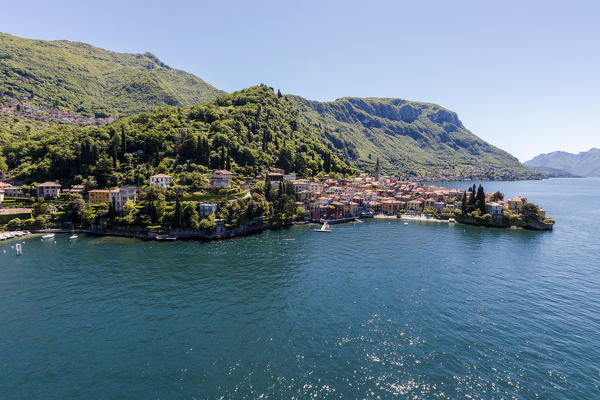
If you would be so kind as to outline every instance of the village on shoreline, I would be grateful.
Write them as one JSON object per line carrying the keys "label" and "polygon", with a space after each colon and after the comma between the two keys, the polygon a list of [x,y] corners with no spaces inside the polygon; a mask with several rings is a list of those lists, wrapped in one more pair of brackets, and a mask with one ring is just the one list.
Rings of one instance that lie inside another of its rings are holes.
{"label": "village on shoreline", "polygon": [[0,227],[7,231],[26,230],[80,231],[103,235],[110,235],[162,240],[189,239],[210,240],[238,236],[297,223],[326,222],[331,224],[354,221],[360,218],[382,217],[456,222],[481,226],[543,230],[551,230],[555,221],[547,217],[544,209],[528,202],[526,197],[517,197],[505,200],[502,193],[485,193],[483,187],[474,185],[466,190],[429,186],[422,183],[401,181],[394,177],[382,176],[378,161],[373,175],[363,173],[353,178],[327,177],[303,179],[276,168],[256,177],[252,182],[238,180],[230,170],[213,171],[207,193],[190,195],[172,185],[173,177],[163,173],[150,176],[147,184],[142,187],[127,185],[110,189],[91,189],[79,184],[64,189],[59,182],[48,182],[27,186],[16,186],[9,171],[0,171]]}

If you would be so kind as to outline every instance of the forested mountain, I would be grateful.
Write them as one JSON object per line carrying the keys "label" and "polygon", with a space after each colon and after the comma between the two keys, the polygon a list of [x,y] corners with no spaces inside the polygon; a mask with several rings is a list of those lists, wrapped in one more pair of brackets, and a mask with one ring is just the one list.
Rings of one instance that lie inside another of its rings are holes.
{"label": "forested mountain", "polygon": [[108,51],[80,42],[31,40],[0,33],[0,107],[3,98],[10,97],[34,107],[39,106],[52,110],[77,112],[83,115],[101,118],[116,115],[122,116],[152,110],[159,106],[188,106],[215,98],[224,93],[189,73],[169,67],[151,53],[137,54],[127,54]]}
{"label": "forested mountain", "polygon": [[294,103],[285,97],[274,93],[272,89],[261,85],[223,96],[209,102],[189,107],[164,107],[153,111],[119,119],[113,123],[97,127],[83,127],[63,125],[53,126],[46,130],[15,135],[1,147],[0,163],[12,171],[17,180],[24,182],[59,180],[64,183],[84,183],[89,186],[108,187],[124,184],[143,185],[153,173],[162,172],[174,175],[175,183],[196,191],[206,187],[208,169],[231,169],[239,176],[252,178],[274,165],[304,176],[312,176],[320,172],[352,173],[356,172],[328,150],[311,127],[302,124]]}
{"label": "forested mountain", "polygon": [[356,167],[363,170],[372,170],[378,157],[384,171],[396,175],[467,178],[511,179],[536,177],[537,173],[523,166],[516,158],[480,139],[465,128],[455,113],[437,105],[389,98],[344,98],[331,102],[316,102],[293,96],[303,119],[317,130],[323,140]]}
{"label": "forested mountain", "polygon": [[[164,157],[180,162],[181,132],[202,136],[211,143],[209,159],[193,161],[210,168],[221,163],[213,161],[222,155],[211,156],[214,149],[224,148],[238,168],[262,167],[277,164],[281,148],[304,153],[305,146],[289,143],[288,126],[294,126],[294,133],[310,151],[306,156],[315,162],[309,166],[292,165],[284,156],[281,167],[298,171],[348,170],[348,165],[362,171],[372,171],[378,157],[385,173],[409,178],[484,179],[521,179],[541,176],[518,162],[516,158],[478,138],[464,127],[455,113],[433,104],[381,98],[345,98],[326,103],[311,101],[295,96],[276,97],[267,87],[251,88],[233,95],[216,98],[224,93],[191,74],[170,68],[151,54],[127,54],[112,52],[79,42],[31,40],[0,33],[0,142],[10,144],[2,150],[7,161],[23,178],[34,179],[66,177],[60,168],[76,163],[78,174],[94,174],[95,165],[83,163],[77,152],[69,153],[69,146],[59,155],[44,151],[44,146],[56,143],[82,142],[96,145],[99,160],[105,155],[123,164],[125,153],[133,155],[132,161],[155,168]],[[259,113],[267,133],[269,145],[265,148],[262,128],[248,123],[240,114],[248,111],[246,104],[263,104],[274,109]],[[114,132],[124,128],[127,142],[116,157],[104,141],[113,140]],[[234,142],[221,143],[220,129],[212,123],[231,117],[242,125],[228,123],[227,136],[236,137]],[[194,119],[195,110],[219,110],[217,119]],[[112,116],[124,117],[105,128],[78,128],[63,125],[102,125],[113,120]],[[17,148],[24,143],[40,152],[29,155]],[[323,165],[325,154],[337,155]],[[280,117],[290,122],[285,127],[276,120]],[[165,106],[185,106],[181,109],[161,108]],[[80,170],[82,165],[88,165],[91,169]],[[270,103],[274,95],[278,105]],[[167,142],[157,144],[156,137]],[[136,150],[145,150],[141,157]],[[300,159],[297,153],[294,163]]]}
{"label": "forested mountain", "polygon": [[586,152],[581,152],[576,154],[560,151],[538,155],[524,164],[532,168],[543,167],[548,167],[562,170],[574,175],[581,176],[600,176],[600,149],[594,148]]}

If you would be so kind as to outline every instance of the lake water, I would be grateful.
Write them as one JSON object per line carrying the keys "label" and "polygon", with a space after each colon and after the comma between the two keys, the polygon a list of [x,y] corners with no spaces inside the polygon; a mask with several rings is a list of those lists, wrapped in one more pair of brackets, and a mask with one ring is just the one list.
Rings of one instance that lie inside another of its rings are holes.
{"label": "lake water", "polygon": [[[38,238],[25,240],[22,257],[14,256],[14,242],[0,242],[0,398],[75,398],[379,398],[515,398],[588,399],[600,397],[600,179],[557,179],[533,182],[484,182],[485,191],[501,189],[510,196],[521,194],[542,205],[557,222],[553,232],[505,230],[438,223],[377,220],[333,226],[333,233],[313,233],[314,226],[300,226],[227,241],[207,243],[189,242],[162,243],[82,236],[71,245],[65,235],[57,235],[56,242],[43,242]],[[465,189],[470,183],[447,184]]]}

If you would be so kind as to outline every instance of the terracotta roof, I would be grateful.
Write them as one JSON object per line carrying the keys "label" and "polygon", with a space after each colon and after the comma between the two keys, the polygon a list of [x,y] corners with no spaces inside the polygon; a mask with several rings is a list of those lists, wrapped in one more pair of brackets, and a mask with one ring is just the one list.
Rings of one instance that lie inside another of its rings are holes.
{"label": "terracotta roof", "polygon": [[61,185],[55,182],[43,182],[45,183],[38,184],[35,186],[42,187],[59,186]]}
{"label": "terracotta roof", "polygon": [[213,173],[216,174],[229,175],[233,175],[233,173],[227,170],[217,170]]}
{"label": "terracotta roof", "polygon": [[173,178],[169,175],[163,174],[157,174],[150,177],[151,178]]}

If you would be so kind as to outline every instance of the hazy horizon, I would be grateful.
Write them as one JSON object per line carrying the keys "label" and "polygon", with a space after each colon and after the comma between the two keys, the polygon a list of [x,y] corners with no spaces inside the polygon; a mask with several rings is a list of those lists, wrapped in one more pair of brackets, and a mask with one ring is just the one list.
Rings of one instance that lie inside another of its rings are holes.
{"label": "hazy horizon", "polygon": [[483,4],[473,1],[462,1],[452,4],[379,3],[376,7],[355,2],[291,5],[272,2],[225,4],[182,2],[170,7],[155,1],[103,2],[104,7],[70,1],[45,2],[32,1],[25,4],[8,3],[0,17],[3,32],[22,37],[47,40],[61,39],[84,42],[113,51],[136,53],[151,52],[170,66],[190,72],[218,88],[230,92],[263,82],[285,93],[296,94],[312,100],[329,101],[343,97],[392,97],[438,104],[456,112],[465,126],[479,137],[525,161],[539,154],[560,151],[578,153],[599,146],[595,116],[600,105],[597,94],[600,88],[597,72],[600,62],[598,51],[600,4],[547,2]]}

